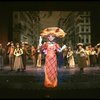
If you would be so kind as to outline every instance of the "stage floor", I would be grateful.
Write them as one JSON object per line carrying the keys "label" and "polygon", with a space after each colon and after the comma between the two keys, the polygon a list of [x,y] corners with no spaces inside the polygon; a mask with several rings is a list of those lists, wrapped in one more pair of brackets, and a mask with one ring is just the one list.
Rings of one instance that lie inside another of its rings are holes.
{"label": "stage floor", "polygon": [[[0,71],[0,98],[76,98],[74,97],[78,98],[82,97],[84,98],[88,97],[92,98],[94,97],[98,98],[100,97],[98,93],[100,92],[100,68],[98,66],[94,67],[88,67],[84,69],[84,73],[80,73],[79,68],[77,67],[72,69],[61,67],[63,68],[58,68],[58,87],[53,89],[51,89],[45,88],[43,84],[44,80],[44,66],[41,67],[43,68],[35,68],[30,65],[28,65],[26,71],[22,72],[20,72],[10,71],[10,70],[9,66],[5,66],[3,71]],[[95,94],[96,91],[97,93]],[[98,90],[99,92],[97,92]]]}

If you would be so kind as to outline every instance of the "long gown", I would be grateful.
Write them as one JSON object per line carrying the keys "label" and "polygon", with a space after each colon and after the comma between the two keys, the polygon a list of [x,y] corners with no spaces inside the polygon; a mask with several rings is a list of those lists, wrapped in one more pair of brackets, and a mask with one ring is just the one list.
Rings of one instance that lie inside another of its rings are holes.
{"label": "long gown", "polygon": [[68,59],[69,67],[71,68],[75,68],[75,63],[73,53],[73,51],[68,51],[67,57]]}
{"label": "long gown", "polygon": [[47,52],[45,60],[44,72],[45,74],[44,86],[47,87],[52,87],[50,88],[56,87],[58,83],[57,76],[57,61],[56,54],[57,50],[59,47],[60,46],[56,43],[51,44],[47,43],[44,43],[42,47],[43,47],[43,49],[47,50]]}
{"label": "long gown", "polygon": [[[19,49],[15,49],[14,54],[15,55],[14,68],[15,71],[22,70],[23,70],[24,67],[23,64],[22,58],[23,50],[18,48]],[[21,54],[19,56],[15,56],[18,54]]]}

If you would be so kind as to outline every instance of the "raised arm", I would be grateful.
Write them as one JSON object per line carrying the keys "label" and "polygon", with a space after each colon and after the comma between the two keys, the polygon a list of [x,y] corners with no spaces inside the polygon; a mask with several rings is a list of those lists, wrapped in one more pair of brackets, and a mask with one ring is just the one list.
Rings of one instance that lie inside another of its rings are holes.
{"label": "raised arm", "polygon": [[42,46],[42,37],[40,35],[39,42],[39,46]]}
{"label": "raised arm", "polygon": [[60,48],[58,48],[58,50],[56,51],[61,52],[68,46],[64,45]]}

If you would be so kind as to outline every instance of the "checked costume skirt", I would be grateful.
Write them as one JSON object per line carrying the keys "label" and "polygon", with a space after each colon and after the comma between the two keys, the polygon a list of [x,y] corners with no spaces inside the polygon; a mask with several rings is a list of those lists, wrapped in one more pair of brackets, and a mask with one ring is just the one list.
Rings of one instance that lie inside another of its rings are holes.
{"label": "checked costume skirt", "polygon": [[52,45],[54,46],[49,46],[48,44],[47,48],[47,52],[46,57],[44,70],[45,74],[44,86],[47,87],[52,87],[52,88],[57,86],[57,80],[58,82],[57,77],[57,64],[56,51],[59,46],[56,44]]}

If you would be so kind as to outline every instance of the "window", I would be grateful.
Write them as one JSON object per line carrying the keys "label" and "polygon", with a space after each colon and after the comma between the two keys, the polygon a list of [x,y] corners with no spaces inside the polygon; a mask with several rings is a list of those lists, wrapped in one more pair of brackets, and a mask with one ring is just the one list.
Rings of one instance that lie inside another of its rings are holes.
{"label": "window", "polygon": [[90,42],[89,41],[87,37],[86,39],[86,43]]}
{"label": "window", "polygon": [[89,18],[86,18],[86,23],[88,23],[89,22]]}
{"label": "window", "polygon": [[86,32],[90,31],[88,30],[90,29],[86,28]]}
{"label": "window", "polygon": [[84,23],[84,19],[80,19],[80,23]]}
{"label": "window", "polygon": [[84,26],[81,26],[81,32],[84,32]]}
{"label": "window", "polygon": [[86,43],[89,43],[89,35],[86,35]]}
{"label": "window", "polygon": [[77,27],[76,30],[76,32],[79,32],[79,27]]}
{"label": "window", "polygon": [[89,26],[86,26],[85,29],[86,32],[89,32]]}
{"label": "window", "polygon": [[84,43],[84,39],[82,39],[82,43]]}

